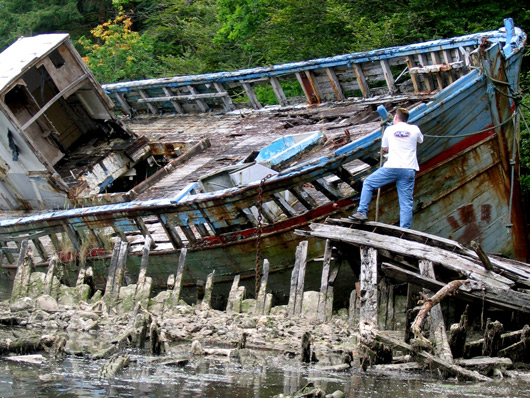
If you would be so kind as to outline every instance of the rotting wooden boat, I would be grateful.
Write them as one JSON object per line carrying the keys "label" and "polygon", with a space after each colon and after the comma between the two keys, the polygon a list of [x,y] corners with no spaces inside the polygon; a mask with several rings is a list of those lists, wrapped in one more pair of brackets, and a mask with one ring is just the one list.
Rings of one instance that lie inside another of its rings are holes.
{"label": "rotting wooden boat", "polygon": [[[413,228],[468,244],[474,239],[486,250],[524,260],[528,260],[528,234],[519,192],[518,167],[518,107],[517,98],[520,66],[526,35],[507,18],[504,29],[465,36],[289,64],[229,72],[111,84],[102,87],[127,118],[110,120],[134,138],[129,152],[138,153],[136,167],[123,168],[120,176],[134,185],[121,184],[121,191],[109,190],[111,183],[118,185],[118,176],[103,172],[91,190],[59,190],[74,209],[51,210],[30,215],[3,216],[0,226],[3,268],[12,269],[20,241],[29,240],[41,263],[46,263],[52,251],[60,252],[63,261],[72,260],[72,267],[89,262],[102,277],[111,254],[111,239],[121,239],[130,242],[128,272],[137,274],[144,240],[150,235],[154,242],[149,261],[149,273],[161,287],[175,268],[180,250],[187,248],[186,283],[194,284],[215,269],[216,281],[231,281],[236,273],[252,282],[261,257],[270,260],[271,274],[284,275],[294,262],[295,248],[300,239],[293,231],[331,216],[348,215],[355,208],[362,179],[378,165],[382,123],[376,109],[381,105],[390,111],[401,105],[410,109],[410,122],[418,125],[427,138],[417,151],[421,168],[416,180]],[[18,120],[5,102],[9,92],[3,91],[2,107],[14,129],[40,123],[54,108],[46,104],[31,110],[25,120]],[[397,192],[390,186],[382,189],[377,220],[390,224],[398,222]],[[283,136],[318,131],[326,138],[285,154],[278,142]],[[263,108],[256,97],[255,87],[269,83],[280,106]],[[306,97],[288,98],[282,88],[283,81],[298,81]],[[321,257],[324,246],[316,239],[310,242],[309,259]],[[5,134],[2,147],[8,176],[12,162]],[[51,99],[67,97],[70,92],[66,87]],[[148,172],[150,162],[159,165],[157,172]],[[78,168],[71,166],[72,177],[80,179]],[[234,101],[245,91],[248,102]],[[2,189],[9,190],[8,179],[2,179]],[[37,59],[51,55],[50,50],[38,54]],[[149,176],[138,182],[137,174]],[[96,84],[91,89],[101,95]],[[27,151],[20,151],[19,162]],[[81,171],[91,170],[84,163]]]}

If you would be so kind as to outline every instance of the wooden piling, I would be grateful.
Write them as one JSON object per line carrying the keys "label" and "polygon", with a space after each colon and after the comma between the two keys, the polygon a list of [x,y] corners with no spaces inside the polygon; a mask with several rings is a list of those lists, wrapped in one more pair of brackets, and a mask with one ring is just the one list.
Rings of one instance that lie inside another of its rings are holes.
{"label": "wooden piling", "polygon": [[226,311],[229,313],[240,313],[242,308],[242,302],[245,296],[245,286],[239,286],[240,279],[240,275],[236,275],[233,282],[231,289],[229,293],[228,301]]}
{"label": "wooden piling", "polygon": [[[441,358],[450,363],[454,362],[450,346],[448,341],[446,328],[440,303],[436,304],[430,310],[431,323],[430,330],[431,336],[435,343],[434,346],[435,353]],[[425,260],[419,260],[419,267],[421,275],[432,279],[436,279],[432,262]],[[425,294],[432,296],[432,292],[426,288]]]}
{"label": "wooden piling", "polygon": [[22,240],[20,247],[19,256],[17,262],[17,269],[13,283],[11,298],[11,302],[23,297],[27,296],[29,287],[30,274],[34,269],[33,261],[31,251],[28,247],[28,240]]}
{"label": "wooden piling", "polygon": [[259,291],[256,301],[255,312],[256,314],[261,315],[266,314],[265,309],[266,311],[266,303],[267,291],[266,293],[267,287],[270,265],[268,260],[264,259],[262,268],[262,272]]}
{"label": "wooden piling", "polygon": [[182,284],[184,268],[186,260],[187,252],[187,248],[183,247],[180,250],[177,272],[174,285],[172,294],[174,302],[177,303],[180,299],[182,288]]}
{"label": "wooden piling", "polygon": [[54,254],[50,260],[44,283],[43,293],[51,296],[54,294],[52,294],[54,286],[54,280],[56,280],[55,276],[57,268],[58,258],[57,254]]}
{"label": "wooden piling", "polygon": [[114,247],[108,274],[106,287],[105,291],[104,300],[109,307],[112,307],[116,302],[119,297],[119,291],[123,282],[124,270],[127,259],[129,244],[125,241],[117,241]]}
{"label": "wooden piling", "polygon": [[330,308],[332,312],[333,298],[333,289],[329,283],[330,269],[331,265],[332,255],[333,248],[330,240],[328,239],[325,244],[325,248],[323,262],[323,266],[321,280],[321,286],[320,290],[317,317],[318,321],[329,321],[331,318],[332,313],[330,311]]}
{"label": "wooden piling", "polygon": [[303,298],[305,278],[308,245],[308,241],[301,241],[297,247],[296,252],[295,265],[291,277],[291,288],[288,305],[288,316],[300,316],[302,312]]}
{"label": "wooden piling", "polygon": [[207,310],[211,309],[211,302],[213,287],[213,281],[215,273],[215,269],[207,276],[207,280],[205,285],[204,296],[201,303],[200,308],[202,310]]}

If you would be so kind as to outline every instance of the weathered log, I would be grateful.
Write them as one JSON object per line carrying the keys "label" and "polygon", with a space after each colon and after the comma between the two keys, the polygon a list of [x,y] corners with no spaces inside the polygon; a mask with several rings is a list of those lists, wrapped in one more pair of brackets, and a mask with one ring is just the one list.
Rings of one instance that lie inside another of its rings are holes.
{"label": "weathered log", "polygon": [[6,354],[11,352],[15,352],[21,354],[26,354],[35,352],[42,351],[53,345],[54,343],[61,336],[55,336],[48,335],[44,336],[27,337],[17,338],[14,335],[13,338],[0,339],[0,354]]}
{"label": "weathered log", "polygon": [[498,321],[492,322],[489,318],[486,323],[482,353],[483,356],[497,356],[498,352],[500,348],[501,338],[501,334],[504,328],[502,323]]}
{"label": "weathered log", "polygon": [[467,318],[468,310],[469,306],[467,306],[461,316],[459,323],[451,325],[450,330],[450,334],[448,342],[452,353],[454,358],[459,358],[463,357],[464,353],[464,348],[467,335]]}
{"label": "weathered log", "polygon": [[116,376],[116,374],[129,365],[129,355],[123,355],[115,354],[108,360],[106,364],[102,367],[98,373],[98,376],[102,378],[111,378]]}
{"label": "weathered log", "polygon": [[422,306],[412,325],[411,326],[411,330],[415,337],[421,341],[428,344],[428,340],[422,335],[421,331],[421,327],[425,318],[432,307],[439,303],[443,299],[449,295],[453,294],[456,291],[463,285],[468,282],[464,280],[455,280],[450,282],[436,293],[430,298],[426,297]]}
{"label": "weathered log", "polygon": [[454,362],[458,365],[467,368],[471,368],[480,372],[480,373],[488,375],[492,373],[494,369],[499,369],[503,372],[513,366],[513,362],[509,358],[497,357],[476,357],[471,359],[459,359]]}
{"label": "weathered log", "polygon": [[465,369],[457,365],[449,363],[431,354],[424,351],[415,351],[411,345],[393,338],[384,332],[379,331],[375,331],[375,335],[377,339],[385,344],[410,352],[415,359],[416,360],[439,369],[442,370],[442,374],[448,374],[456,376],[466,380],[487,381],[491,381],[491,379],[478,373],[478,372]]}
{"label": "weathered log", "polygon": [[302,337],[301,346],[301,362],[304,363],[316,362],[316,357],[314,352],[313,351],[312,346],[313,338],[311,333],[309,332],[305,332]]}

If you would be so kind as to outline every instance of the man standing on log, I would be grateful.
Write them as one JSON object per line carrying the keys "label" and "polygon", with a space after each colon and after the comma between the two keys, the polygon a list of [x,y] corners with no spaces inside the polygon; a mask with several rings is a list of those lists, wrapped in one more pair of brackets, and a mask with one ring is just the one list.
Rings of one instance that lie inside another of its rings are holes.
{"label": "man standing on log", "polygon": [[408,110],[404,108],[398,108],[393,120],[393,125],[385,129],[382,139],[382,151],[388,153],[387,160],[384,165],[369,176],[363,183],[359,205],[356,213],[350,216],[350,219],[363,221],[367,219],[367,214],[374,190],[392,182],[396,182],[400,209],[400,228],[410,228],[413,210],[413,192],[416,172],[419,168],[416,155],[417,144],[423,142],[423,136],[418,126],[407,123],[409,116]]}

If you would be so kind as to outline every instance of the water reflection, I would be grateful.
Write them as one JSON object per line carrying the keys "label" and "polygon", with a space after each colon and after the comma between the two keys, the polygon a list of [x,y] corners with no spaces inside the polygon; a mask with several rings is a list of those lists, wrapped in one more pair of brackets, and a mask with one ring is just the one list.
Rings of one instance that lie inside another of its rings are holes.
{"label": "water reflection", "polygon": [[363,373],[359,370],[340,372],[320,371],[277,356],[267,356],[252,366],[245,366],[225,360],[193,360],[183,367],[162,365],[155,358],[130,351],[130,366],[112,380],[101,379],[96,375],[105,362],[67,356],[63,361],[48,361],[41,365],[25,365],[4,361],[0,362],[0,396],[4,398],[17,397],[146,397],[158,398],[171,397],[267,398],[279,394],[292,395],[308,383],[312,383],[330,394],[337,390],[342,390],[347,398],[386,398],[409,397],[440,398],[473,397],[528,397],[528,383],[505,380],[489,384],[445,382],[424,379],[424,375],[410,374],[401,376],[376,374],[372,372]]}

